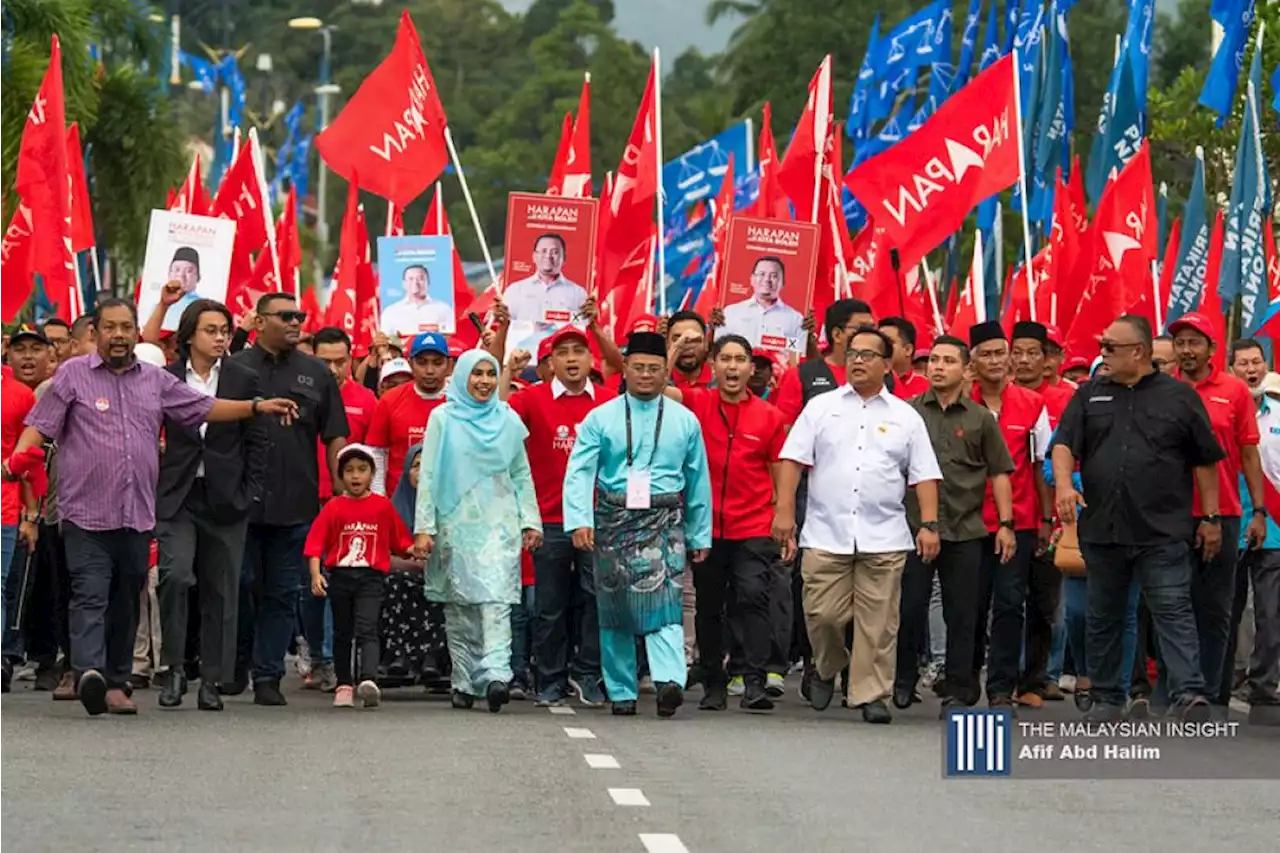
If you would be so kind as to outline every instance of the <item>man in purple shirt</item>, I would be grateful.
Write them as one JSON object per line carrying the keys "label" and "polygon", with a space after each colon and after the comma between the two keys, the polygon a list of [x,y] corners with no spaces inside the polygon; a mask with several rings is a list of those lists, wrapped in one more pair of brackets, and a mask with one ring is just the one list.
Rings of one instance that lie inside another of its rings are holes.
{"label": "man in purple shirt", "polygon": [[166,416],[184,425],[249,418],[259,414],[277,415],[290,422],[298,409],[292,400],[227,400],[206,396],[162,369],[137,362],[133,352],[139,336],[136,308],[133,302],[112,298],[100,300],[94,313],[98,349],[84,358],[70,360],[56,373],[45,394],[28,416],[17,451],[55,439],[59,444],[59,502],[71,588],[69,612],[71,665],[77,681],[77,695],[89,714],[135,714],[137,708],[124,692],[131,673],[133,644],[139,613],[140,590],[147,576],[150,539],[154,528],[160,430]]}

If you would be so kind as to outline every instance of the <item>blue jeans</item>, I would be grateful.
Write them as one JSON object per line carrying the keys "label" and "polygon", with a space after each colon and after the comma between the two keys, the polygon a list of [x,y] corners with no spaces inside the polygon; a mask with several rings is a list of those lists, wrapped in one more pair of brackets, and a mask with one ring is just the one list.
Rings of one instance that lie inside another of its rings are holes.
{"label": "blue jeans", "polygon": [[[18,574],[14,574],[14,585],[12,602],[5,593],[9,583],[10,568],[17,557],[18,531],[18,524],[0,525],[0,640],[3,640],[5,653],[9,654],[10,647],[22,655],[22,643],[9,641],[9,630],[12,629],[16,639],[22,624],[22,616],[18,611],[18,594],[22,588],[22,579],[19,575],[23,564],[18,564]],[[23,560],[26,560],[26,548],[23,548]]]}
{"label": "blue jeans", "polygon": [[[300,589],[307,578],[302,551],[310,524],[286,526],[249,524],[240,588],[240,625],[237,661],[238,673],[251,664],[254,681],[279,680],[284,677],[284,658],[294,631]],[[260,588],[260,597],[255,608],[255,587]]]}
{"label": "blue jeans", "polygon": [[1192,566],[1187,542],[1168,542],[1147,546],[1100,545],[1082,541],[1081,546],[1087,570],[1086,664],[1096,702],[1122,708],[1127,698],[1125,674],[1133,669],[1124,665],[1124,640],[1132,604],[1132,585],[1139,584],[1157,632],[1160,655],[1167,668],[1170,697],[1178,703],[1206,694],[1200,667],[1198,641],[1191,599]]}
{"label": "blue jeans", "polygon": [[524,586],[522,590],[522,602],[511,607],[511,667],[514,679],[520,679],[529,684],[531,677],[530,667],[531,639],[535,609],[535,586]]}
{"label": "blue jeans", "polygon": [[[1085,577],[1063,577],[1062,635],[1065,645],[1069,645],[1076,668],[1076,677],[1088,677],[1086,633],[1087,613],[1087,581]],[[1135,582],[1130,585],[1128,610],[1125,618],[1121,649],[1122,659],[1121,686],[1126,696],[1129,691],[1137,640],[1137,614],[1140,591],[1139,585]],[[1061,670],[1061,656],[1058,660],[1059,674]]]}
{"label": "blue jeans", "polygon": [[[567,680],[571,673],[579,681],[600,679],[600,635],[595,594],[593,553],[573,548],[570,534],[559,524],[544,524],[544,542],[533,554],[535,570],[536,606],[532,612],[532,628],[536,678],[539,690],[557,689],[567,692]],[[578,609],[577,636],[573,636],[571,612],[576,603]]]}

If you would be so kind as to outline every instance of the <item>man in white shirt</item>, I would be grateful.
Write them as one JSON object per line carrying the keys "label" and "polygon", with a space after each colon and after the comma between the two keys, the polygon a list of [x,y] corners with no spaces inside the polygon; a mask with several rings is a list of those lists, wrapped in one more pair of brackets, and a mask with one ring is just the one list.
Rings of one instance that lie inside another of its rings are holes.
{"label": "man in white shirt", "polygon": [[727,334],[738,334],[748,339],[753,345],[774,349],[802,350],[807,339],[802,328],[803,320],[802,314],[780,300],[780,295],[785,283],[785,265],[779,257],[763,256],[756,260],[751,277],[753,298],[724,307],[724,324],[717,331],[717,337]]}
{"label": "man in white shirt", "polygon": [[533,260],[535,271],[533,275],[509,285],[501,296],[509,309],[512,324],[532,324],[536,331],[546,331],[572,321],[589,295],[584,287],[565,278],[562,271],[566,256],[566,242],[560,234],[544,233],[537,237],[534,245]]}
{"label": "man in white shirt", "polygon": [[446,303],[432,300],[429,291],[429,273],[423,265],[410,265],[402,271],[403,298],[383,310],[381,314],[381,330],[388,335],[394,334],[409,338],[422,332],[440,332],[451,335],[455,330],[454,307]]}
{"label": "man in white shirt", "polygon": [[196,291],[200,281],[200,260],[197,250],[188,246],[181,246],[176,250],[169,266],[168,281],[178,281],[181,286],[181,298],[167,309],[162,324],[162,330],[176,330],[181,322],[182,314],[189,305],[200,297]]}
{"label": "man in white shirt", "polygon": [[[809,692],[812,707],[823,711],[833,699],[836,673],[849,664],[847,705],[860,708],[867,723],[889,723],[892,718],[885,701],[891,694],[895,665],[901,578],[908,551],[914,549],[926,563],[938,555],[938,486],[941,474],[923,418],[909,404],[893,396],[883,385],[893,345],[882,332],[867,327],[853,334],[846,355],[847,386],[809,401],[783,445],[774,532],[786,555],[795,551],[795,494],[802,469],[810,469],[805,521],[801,538],[804,609],[816,670]],[[908,486],[916,489],[922,523],[913,543],[904,502]],[[845,629],[853,621],[853,656],[845,647]]]}

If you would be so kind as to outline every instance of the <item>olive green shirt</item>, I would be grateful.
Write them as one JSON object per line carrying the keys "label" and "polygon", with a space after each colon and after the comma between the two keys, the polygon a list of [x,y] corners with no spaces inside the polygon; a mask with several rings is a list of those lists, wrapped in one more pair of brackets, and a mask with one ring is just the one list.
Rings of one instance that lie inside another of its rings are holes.
{"label": "olive green shirt", "polygon": [[[982,538],[988,535],[983,518],[983,506],[988,478],[1014,472],[1014,464],[996,419],[989,410],[963,393],[957,401],[944,409],[931,389],[909,401],[923,418],[943,476],[939,489],[939,535],[942,540],[958,542]],[[920,510],[913,490],[907,498],[908,519],[913,529],[919,528]]]}

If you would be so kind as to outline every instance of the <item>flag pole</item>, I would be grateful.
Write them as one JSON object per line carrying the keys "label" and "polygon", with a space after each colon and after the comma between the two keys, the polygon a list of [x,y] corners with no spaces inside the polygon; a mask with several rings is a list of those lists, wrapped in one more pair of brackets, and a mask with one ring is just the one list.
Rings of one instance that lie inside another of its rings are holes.
{"label": "flag pole", "polygon": [[442,186],[441,182],[437,181],[434,188],[434,198],[436,214],[435,235],[443,235],[443,220],[444,216],[443,211]]}
{"label": "flag pole", "polygon": [[96,244],[89,251],[90,262],[93,273],[97,291],[103,291],[103,281],[97,251]]}
{"label": "flag pole", "polygon": [[829,53],[824,59],[819,72],[819,90],[815,108],[814,142],[815,148],[815,183],[810,222],[818,225],[819,198],[822,181],[822,167],[825,156],[826,139],[829,131],[830,117],[830,79],[831,57]]}
{"label": "flag pole", "polygon": [[1157,259],[1152,259],[1150,263],[1152,293],[1155,324],[1155,328],[1158,334],[1163,326],[1163,312],[1160,297],[1160,287],[1159,280],[1160,276]]}
{"label": "flag pole", "polygon": [[922,281],[928,295],[931,307],[936,333],[940,334],[945,332],[945,325],[940,309],[935,288],[935,284],[925,259],[921,259],[920,264],[923,277]]}
{"label": "flag pole", "polygon": [[665,255],[663,165],[661,80],[660,51],[655,47],[652,54],[654,83],[654,124],[657,189],[656,203],[657,215],[656,241],[657,249],[657,267],[652,278],[658,296],[659,316],[666,316],[667,306],[665,280]]}
{"label": "flag pole", "polygon": [[472,197],[450,130],[447,125],[444,130],[444,136],[451,160],[457,172],[467,208],[477,235],[484,260],[491,279],[491,286],[498,287],[498,279],[490,252]]}
{"label": "flag pole", "polygon": [[971,264],[971,279],[972,291],[970,295],[974,305],[975,316],[980,323],[986,321],[986,305],[984,271],[984,257],[982,232],[980,228],[975,231],[974,255]]}
{"label": "flag pole", "polygon": [[1028,284],[1030,320],[1036,322],[1036,292],[1039,284],[1035,279],[1032,262],[1030,224],[1028,208],[1022,109],[1018,51],[1015,47],[1012,52],[1013,77],[1015,104],[1015,128],[1018,162],[1018,179],[1024,241],[1024,256]]}
{"label": "flag pole", "polygon": [[387,205],[387,210],[385,228],[385,236],[392,236],[393,224],[395,210],[394,202],[388,200]]}
{"label": "flag pole", "polygon": [[[275,230],[265,177],[264,161],[256,127],[249,130],[250,155],[253,159],[256,173],[258,178],[259,202],[266,227],[268,249],[270,253],[277,288],[283,289],[283,281],[281,276],[278,250]],[[295,298],[300,298],[300,294],[295,292]]]}

